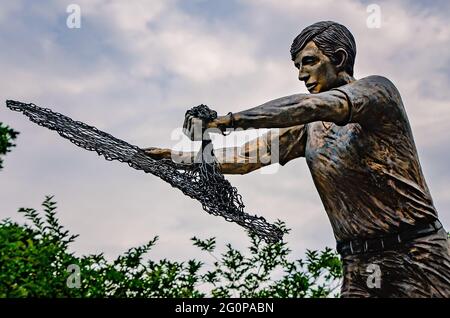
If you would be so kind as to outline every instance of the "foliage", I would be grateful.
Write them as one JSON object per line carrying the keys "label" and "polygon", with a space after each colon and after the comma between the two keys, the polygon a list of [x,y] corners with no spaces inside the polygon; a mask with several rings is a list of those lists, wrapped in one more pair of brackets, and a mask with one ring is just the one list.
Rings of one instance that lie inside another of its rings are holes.
{"label": "foliage", "polygon": [[[331,296],[338,286],[341,275],[341,263],[336,254],[328,248],[321,252],[307,251],[305,260],[288,261],[290,250],[285,242],[270,244],[266,244],[254,235],[250,234],[250,245],[246,254],[236,249],[229,244],[220,256],[215,255],[216,245],[216,238],[203,239],[192,238],[193,244],[212,257],[214,263],[210,266],[194,259],[184,262],[178,262],[165,259],[159,261],[145,260],[144,256],[156,244],[158,237],[155,237],[145,244],[129,250],[112,261],[108,261],[103,254],[77,256],[68,249],[76,238],[61,226],[56,216],[56,204],[52,197],[47,197],[43,203],[44,216],[29,207],[18,210],[32,223],[20,225],[6,218],[0,224],[0,297],[324,297]],[[278,225],[285,233],[289,232],[280,221]]]}
{"label": "foliage", "polygon": [[13,140],[16,139],[16,138],[19,133],[6,125],[0,122],[0,171],[3,167],[3,160],[1,156],[6,154],[6,153],[11,151],[11,148],[15,146],[15,144],[13,144]]}

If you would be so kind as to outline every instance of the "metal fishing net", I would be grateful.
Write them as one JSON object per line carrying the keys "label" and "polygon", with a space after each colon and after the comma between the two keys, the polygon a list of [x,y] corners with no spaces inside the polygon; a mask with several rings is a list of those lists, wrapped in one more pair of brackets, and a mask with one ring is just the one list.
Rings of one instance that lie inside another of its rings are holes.
{"label": "metal fishing net", "polygon": [[[42,108],[31,103],[29,104],[11,100],[6,100],[7,107],[15,111],[21,112],[33,122],[39,125],[56,131],[60,135],[80,147],[90,151],[94,151],[103,156],[109,161],[116,160],[127,163],[131,167],[157,176],[174,187],[179,189],[186,195],[199,201],[207,213],[225,218],[228,222],[234,222],[254,233],[269,243],[276,242],[282,240],[283,233],[281,229],[274,225],[269,223],[262,217],[245,213],[241,195],[236,190],[223,175],[220,171],[220,166],[215,158],[212,148],[207,146],[211,142],[209,138],[204,138],[198,155],[200,160],[196,160],[192,163],[178,163],[170,159],[162,159],[156,160],[148,156],[143,149],[130,144],[83,122],[75,121],[68,117],[47,108]],[[187,111],[187,114],[193,115],[205,121],[209,121],[217,117],[217,113],[211,110],[205,105],[200,105]],[[210,148],[210,151],[203,151]]]}

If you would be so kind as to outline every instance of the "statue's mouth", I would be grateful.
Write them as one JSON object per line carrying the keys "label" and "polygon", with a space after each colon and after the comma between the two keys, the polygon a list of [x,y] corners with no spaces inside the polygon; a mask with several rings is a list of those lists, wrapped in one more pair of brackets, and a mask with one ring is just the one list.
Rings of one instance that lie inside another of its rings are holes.
{"label": "statue's mouth", "polygon": [[306,86],[308,90],[309,91],[313,90],[317,85],[317,83],[308,83],[310,84],[306,84]]}

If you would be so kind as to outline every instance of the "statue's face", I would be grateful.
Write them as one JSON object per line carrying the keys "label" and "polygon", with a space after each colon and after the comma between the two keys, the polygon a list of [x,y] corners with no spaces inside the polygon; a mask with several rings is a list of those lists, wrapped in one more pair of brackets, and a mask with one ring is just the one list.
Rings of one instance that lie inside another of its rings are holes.
{"label": "statue's face", "polygon": [[337,86],[338,78],[338,72],[336,67],[327,56],[323,54],[313,41],[310,41],[297,55],[294,61],[295,66],[299,71],[299,80],[305,82],[306,87],[310,93],[317,93],[329,90]]}

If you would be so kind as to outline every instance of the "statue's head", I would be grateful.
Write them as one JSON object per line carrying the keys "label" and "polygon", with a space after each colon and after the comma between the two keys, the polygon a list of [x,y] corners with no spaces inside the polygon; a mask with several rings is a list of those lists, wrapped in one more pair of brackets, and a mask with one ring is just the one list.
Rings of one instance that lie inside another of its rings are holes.
{"label": "statue's head", "polygon": [[346,79],[353,77],[353,70],[356,53],[356,44],[353,36],[345,26],[331,21],[322,21],[309,26],[303,30],[294,40],[291,47],[291,56],[295,65],[299,70],[299,80],[304,81],[307,88],[310,93],[319,93],[342,85],[346,83]]}

